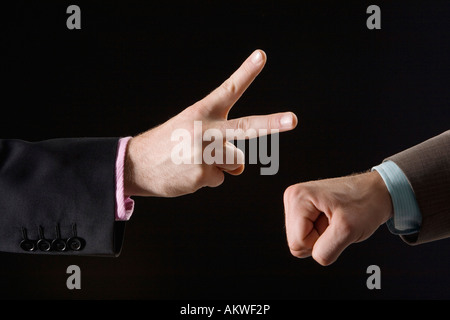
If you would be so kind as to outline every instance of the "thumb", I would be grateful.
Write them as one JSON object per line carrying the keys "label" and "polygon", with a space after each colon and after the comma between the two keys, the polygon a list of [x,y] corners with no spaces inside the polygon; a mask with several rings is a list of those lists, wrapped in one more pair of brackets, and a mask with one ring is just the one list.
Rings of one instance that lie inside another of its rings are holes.
{"label": "thumb", "polygon": [[322,234],[317,240],[313,247],[312,254],[313,259],[317,261],[320,265],[326,266],[331,264],[337,260],[337,259],[344,250],[346,248],[353,242],[350,230],[344,222],[337,221],[332,221]]}

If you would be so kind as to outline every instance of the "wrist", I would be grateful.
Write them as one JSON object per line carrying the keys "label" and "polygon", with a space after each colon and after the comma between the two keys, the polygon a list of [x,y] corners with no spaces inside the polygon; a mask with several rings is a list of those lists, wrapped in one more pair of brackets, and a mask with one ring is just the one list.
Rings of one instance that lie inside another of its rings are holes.
{"label": "wrist", "polygon": [[383,223],[384,223],[393,217],[394,211],[391,196],[387,187],[383,179],[377,170],[367,173],[370,178],[370,183],[373,194],[377,195],[376,198],[380,212],[383,214]]}
{"label": "wrist", "polygon": [[139,146],[135,146],[139,144],[139,137],[134,137],[129,140],[126,148],[124,164],[124,192],[125,196],[129,196],[136,195],[134,196],[148,195],[148,192],[145,192],[145,188],[143,188],[139,182],[139,166],[140,162],[139,157]]}

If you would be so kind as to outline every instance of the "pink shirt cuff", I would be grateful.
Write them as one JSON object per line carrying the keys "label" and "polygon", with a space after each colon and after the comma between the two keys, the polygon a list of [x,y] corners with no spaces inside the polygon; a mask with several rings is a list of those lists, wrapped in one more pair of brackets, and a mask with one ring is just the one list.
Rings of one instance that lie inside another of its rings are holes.
{"label": "pink shirt cuff", "polygon": [[134,210],[134,200],[124,194],[124,166],[126,149],[128,142],[132,137],[126,137],[120,139],[118,143],[118,147],[116,163],[116,204],[115,221],[125,221],[129,220]]}

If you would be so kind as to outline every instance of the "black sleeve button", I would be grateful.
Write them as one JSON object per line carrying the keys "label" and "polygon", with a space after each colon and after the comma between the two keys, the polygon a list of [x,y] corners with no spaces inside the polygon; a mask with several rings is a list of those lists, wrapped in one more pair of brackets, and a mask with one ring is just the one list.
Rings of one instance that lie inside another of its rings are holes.
{"label": "black sleeve button", "polygon": [[44,251],[45,252],[50,251],[51,247],[51,242],[46,239],[41,239],[37,241],[37,246],[40,251]]}
{"label": "black sleeve button", "polygon": [[43,228],[40,225],[39,227],[39,235],[40,239],[37,242],[37,246],[40,251],[44,251],[45,252],[50,251],[51,247],[51,244],[49,240],[45,239],[44,234]]}
{"label": "black sleeve button", "polygon": [[70,249],[74,251],[78,251],[82,249],[84,246],[84,240],[81,238],[77,237],[73,237],[69,239],[68,238],[67,244]]}
{"label": "black sleeve button", "polygon": [[22,228],[22,240],[20,243],[20,248],[25,251],[29,252],[38,250],[44,252],[55,251],[59,252],[63,252],[67,250],[78,251],[82,250],[85,245],[85,240],[77,235],[76,225],[72,225],[73,236],[66,240],[61,238],[61,234],[59,224],[56,227],[56,238],[52,240],[53,239],[46,239],[44,236],[44,230],[42,226],[39,226],[39,240],[32,240],[28,239],[27,234],[26,228]]}
{"label": "black sleeve button", "polygon": [[72,231],[73,237],[72,237],[67,240],[67,244],[68,248],[74,251],[79,251],[83,249],[85,244],[85,240],[77,236],[77,228],[76,224],[73,224],[72,227]]}
{"label": "black sleeve button", "polygon": [[52,250],[56,251],[61,252],[65,251],[67,247],[66,241],[62,239],[61,240],[61,235],[60,228],[59,224],[58,224],[55,229],[56,233],[56,237],[52,242],[51,247],[52,245]]}
{"label": "black sleeve button", "polygon": [[62,239],[54,239],[52,242],[51,246],[53,250],[60,252],[61,252],[65,251],[67,247],[66,242]]}
{"label": "black sleeve button", "polygon": [[36,250],[36,245],[34,241],[27,239],[25,239],[20,242],[20,247],[25,251],[31,252]]}
{"label": "black sleeve button", "polygon": [[31,252],[36,250],[36,245],[35,241],[28,239],[27,233],[27,229],[23,227],[22,228],[22,236],[23,240],[20,243],[20,247],[25,251]]}

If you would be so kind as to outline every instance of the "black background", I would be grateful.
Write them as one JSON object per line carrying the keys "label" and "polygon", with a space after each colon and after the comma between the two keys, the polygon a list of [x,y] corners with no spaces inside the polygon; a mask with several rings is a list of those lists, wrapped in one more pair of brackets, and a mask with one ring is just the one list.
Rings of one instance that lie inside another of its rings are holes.
{"label": "black background", "polygon": [[[7,299],[273,299],[290,300],[321,299],[450,299],[450,270],[449,239],[411,247],[382,226],[369,240],[350,246],[332,266],[322,267],[311,259],[297,259],[290,255],[285,238],[282,194],[289,185],[304,181],[340,176],[367,170],[389,156],[449,129],[450,109],[450,2],[444,1],[195,1],[182,2],[86,1],[15,1],[8,5],[2,4],[2,110],[0,120],[0,137],[35,141],[61,137],[126,136],[135,135],[161,123],[203,97],[225,80],[254,49],[263,49],[268,57],[266,67],[229,114],[230,118],[290,110],[297,114],[300,124],[294,131],[280,134],[280,170],[275,176],[260,176],[260,165],[249,165],[240,177],[227,176],[223,185],[217,188],[205,188],[192,195],[172,199],[136,198],[135,211],[127,226],[122,254],[117,259],[0,253],[0,298]],[[372,3],[381,7],[382,30],[368,30],[366,9]],[[81,290],[68,290],[66,268],[73,263],[81,267]],[[72,3],[81,7],[81,30],[68,30],[66,9]],[[373,263],[381,268],[381,290],[368,290],[366,268]]]}

